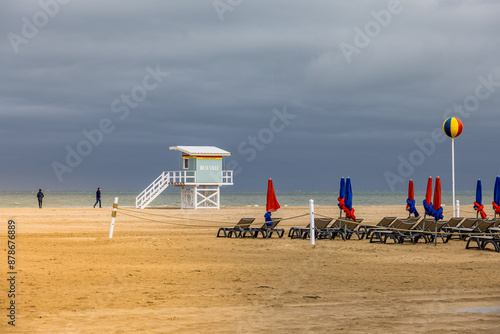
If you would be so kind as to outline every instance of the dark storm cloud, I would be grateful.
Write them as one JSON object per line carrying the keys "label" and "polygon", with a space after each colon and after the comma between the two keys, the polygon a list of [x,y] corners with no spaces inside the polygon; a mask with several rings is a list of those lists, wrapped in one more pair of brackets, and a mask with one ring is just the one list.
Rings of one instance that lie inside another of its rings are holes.
{"label": "dark storm cloud", "polygon": [[[109,189],[141,190],[163,170],[178,170],[180,154],[167,150],[172,145],[215,145],[233,152],[229,160],[240,169],[234,189],[262,190],[268,177],[276,179],[283,189],[336,189],[339,176],[351,176],[357,189],[391,189],[385,176],[388,171],[404,179],[415,178],[417,191],[423,189],[426,176],[440,174],[447,189],[450,163],[449,139],[436,147],[410,175],[401,176],[398,170],[402,158],[408,161],[411,153],[422,149],[415,143],[430,140],[432,130],[440,127],[445,116],[455,116],[464,120],[465,132],[457,141],[457,175],[467,180],[481,177],[484,181],[498,174],[498,156],[492,154],[498,141],[498,107],[500,103],[499,24],[496,14],[500,9],[496,2],[456,1],[402,1],[378,33],[369,32],[369,45],[356,45],[357,31],[367,34],[365,27],[392,8],[391,1],[352,1],[345,3],[326,1],[244,1],[219,16],[212,1],[148,1],[139,3],[118,1],[46,1],[29,3],[9,1],[1,3],[0,26],[3,33],[0,74],[1,152],[10,163],[2,165],[3,189],[29,189],[41,186],[52,189],[94,189],[94,182]],[[110,130],[82,161],[59,181],[52,167],[54,160],[64,165],[68,146],[73,149],[86,138],[83,132],[98,129],[103,119],[111,121]],[[31,38],[13,48],[9,33],[21,35],[26,20],[31,22],[42,9],[41,4],[58,4],[56,14]],[[252,146],[250,137],[259,138],[276,115],[274,109],[294,116],[282,130],[274,133],[271,141]],[[487,81],[490,75],[493,82],[490,93],[474,110],[458,112],[454,105],[471,102],[481,78]],[[165,74],[154,88],[144,90],[144,77],[157,68]],[[123,97],[142,90],[148,94],[142,101],[124,102]],[[347,56],[341,46],[342,42],[356,47],[358,52]],[[486,155],[492,162],[477,167],[477,161]],[[397,182],[394,189],[405,189],[405,182]]]}

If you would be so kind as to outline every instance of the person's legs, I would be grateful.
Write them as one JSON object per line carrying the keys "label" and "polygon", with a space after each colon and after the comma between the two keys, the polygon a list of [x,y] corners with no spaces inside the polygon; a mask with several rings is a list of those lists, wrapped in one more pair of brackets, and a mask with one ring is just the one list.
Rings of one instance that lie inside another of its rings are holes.
{"label": "person's legs", "polygon": [[38,200],[39,204],[39,208],[42,208],[42,200],[40,199]]}
{"label": "person's legs", "polygon": [[99,208],[102,208],[101,203],[101,199],[98,200],[99,204]]}
{"label": "person's legs", "polygon": [[99,202],[99,199],[96,199],[96,201],[94,205],[93,204],[94,209],[95,207]]}

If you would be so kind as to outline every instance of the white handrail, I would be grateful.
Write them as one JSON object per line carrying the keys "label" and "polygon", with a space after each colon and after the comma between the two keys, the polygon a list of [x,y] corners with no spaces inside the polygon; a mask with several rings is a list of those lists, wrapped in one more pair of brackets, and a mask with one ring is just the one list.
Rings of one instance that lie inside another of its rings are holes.
{"label": "white handrail", "polygon": [[166,172],[170,175],[170,182],[173,183],[195,183],[196,181],[196,171],[168,171],[170,172]]}
{"label": "white handrail", "polygon": [[162,172],[159,177],[158,177],[142,192],[136,197],[136,207],[138,208],[142,206],[144,202],[148,199],[155,193],[161,189],[165,184],[169,182],[169,173],[167,172]]}

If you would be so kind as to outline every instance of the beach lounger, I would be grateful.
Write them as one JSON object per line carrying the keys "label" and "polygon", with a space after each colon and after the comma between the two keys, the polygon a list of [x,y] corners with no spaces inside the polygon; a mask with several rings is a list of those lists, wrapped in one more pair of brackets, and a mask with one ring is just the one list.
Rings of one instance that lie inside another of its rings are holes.
{"label": "beach lounger", "polygon": [[457,228],[464,219],[463,217],[455,217],[450,219],[447,221],[436,221],[432,218],[427,218],[432,222],[424,229],[428,232],[428,238],[431,243],[434,241],[435,236],[442,239],[443,243],[447,243],[451,234],[446,232],[446,228]]}
{"label": "beach lounger", "polygon": [[365,228],[366,232],[366,238],[368,239],[373,231],[379,228],[383,229],[389,227],[393,227],[394,222],[398,221],[406,221],[415,223],[419,221],[422,217],[411,217],[407,219],[405,218],[389,217],[385,217],[375,226],[360,226],[360,228]]}
{"label": "beach lounger", "polygon": [[420,221],[423,218],[420,216],[418,217],[411,217],[406,219],[402,219],[403,221],[416,223]]}
{"label": "beach lounger", "polygon": [[[324,238],[334,239],[335,237],[328,233],[327,228],[328,230],[328,226],[333,219],[329,218],[316,218],[314,219],[315,225],[314,223],[315,231],[315,238],[318,239],[326,239]],[[310,235],[310,228],[307,228],[302,234],[302,239],[306,239],[311,236]]]}
{"label": "beach lounger", "polygon": [[328,239],[326,238],[333,240],[339,233],[339,229],[342,224],[342,220],[347,219],[345,218],[337,218],[332,224],[331,226],[328,226],[322,229],[320,234],[318,234],[318,239]]}
{"label": "beach lounger", "polygon": [[[413,230],[418,231],[424,231],[426,226],[430,225],[431,221],[426,219],[422,219],[418,221],[417,221],[412,228]],[[409,221],[408,219],[407,221]]]}
{"label": "beach lounger", "polygon": [[500,228],[498,227],[492,227],[494,228],[490,228],[488,232],[490,233],[499,234],[495,237],[500,238]]}
{"label": "beach lounger", "polygon": [[465,240],[461,234],[458,234],[462,228],[461,232],[462,231],[466,231],[464,229],[473,229],[480,219],[474,218],[466,218],[458,225],[454,227],[448,226],[450,227],[443,227],[442,229],[447,235],[448,233],[447,240],[447,241],[451,240],[454,236],[456,236],[461,240]]}
{"label": "beach lounger", "polygon": [[[309,224],[305,227],[291,227],[289,231],[288,235],[291,239],[298,238],[304,239],[310,236],[310,224]],[[331,218],[315,218],[314,220],[316,235],[317,237],[318,231],[325,229],[332,220]]]}
{"label": "beach lounger", "polygon": [[395,232],[399,243],[403,243],[407,239],[414,243],[418,243],[419,240],[422,239],[427,243],[429,243],[429,238],[428,240],[427,234],[422,231],[422,227],[427,223],[422,219],[422,224],[418,221],[413,220],[409,219],[411,220],[404,221]]}
{"label": "beach lounger", "polygon": [[[233,227],[223,227],[219,228],[217,235],[217,237],[226,237],[230,238],[234,233],[236,239],[243,235],[242,234],[243,232],[248,231],[255,218],[241,218],[239,222]],[[223,235],[219,235],[222,233],[223,231]]]}
{"label": "beach lounger", "polygon": [[396,218],[391,224],[390,227],[391,229],[376,228],[370,231],[370,243],[376,242],[385,243],[390,234],[392,234],[393,230],[393,228],[397,228],[402,222],[402,220]]}
{"label": "beach lounger", "polygon": [[446,222],[447,224],[448,225],[442,227],[447,227],[451,228],[458,227],[462,222],[465,218],[463,217],[452,217]]}
{"label": "beach lounger", "polygon": [[417,243],[420,238],[423,238],[427,243],[428,241],[424,233],[420,230],[413,229],[416,224],[414,220],[401,220],[397,219],[391,226],[391,229],[385,230],[379,229],[372,231],[370,239],[370,243],[378,241],[385,244],[388,238],[392,239],[396,243],[404,243],[404,241],[408,239],[413,243]]}
{"label": "beach lounger", "polygon": [[447,243],[449,234],[443,233],[442,228],[444,227],[448,227],[448,221],[436,221],[432,218],[431,218],[427,220],[431,221],[430,222],[425,228],[424,230],[430,243],[434,242],[434,241],[436,237],[440,238],[444,242],[442,243]]}
{"label": "beach lounger", "polygon": [[482,234],[489,233],[491,228],[495,229],[494,224],[495,226],[495,222],[490,220],[480,220],[477,224],[473,229],[472,234]]}
{"label": "beach lounger", "polygon": [[356,235],[359,240],[363,239],[366,234],[366,229],[360,227],[360,223],[364,220],[358,218],[356,222],[346,219],[339,219],[331,226],[333,227],[326,228],[327,232],[330,233],[335,234],[334,236],[330,236],[330,239],[334,239],[336,235],[340,235],[344,241],[351,239],[352,235]]}
{"label": "beach lounger", "polygon": [[450,240],[456,237],[461,240],[465,240],[467,238],[468,234],[467,232],[472,232],[476,226],[480,223],[481,219],[473,218],[466,218],[456,227],[443,227],[443,231],[447,233],[448,235],[446,240]]}
{"label": "beach lounger", "polygon": [[498,228],[494,228],[495,221],[487,220],[480,220],[476,226],[473,230],[470,235],[467,232],[469,231],[461,232],[464,239],[468,237],[469,239],[466,245],[466,249],[473,248],[475,247],[470,246],[470,242],[476,242],[478,249],[483,250],[486,245],[490,243],[494,246],[495,249],[498,253],[500,247],[498,235],[486,235],[486,233],[497,233]]}
{"label": "beach lounger", "polygon": [[346,218],[337,218],[332,224],[331,226],[328,226],[322,229],[320,234],[318,236],[319,239],[325,239],[327,238],[333,240],[338,234],[338,232],[343,220],[348,219]]}
{"label": "beach lounger", "polygon": [[[274,224],[270,226],[265,223],[260,227],[258,228],[249,228],[248,234],[249,233],[253,233],[254,237],[258,237],[258,234],[261,233],[263,238],[267,238],[271,237],[273,233],[277,234],[279,238],[283,238],[282,237],[284,233],[284,229],[280,229],[276,228],[279,223],[281,222],[282,218],[274,218],[272,219],[273,223]],[[244,233],[243,231],[243,238],[247,232],[246,230]]]}
{"label": "beach lounger", "polygon": [[[425,218],[418,221],[417,222],[417,223],[409,230],[413,232],[415,244],[421,237],[426,243],[430,243],[430,234],[426,232],[426,228],[427,229],[434,224],[435,225],[436,223],[434,219]],[[409,223],[411,223],[411,220],[408,220]]]}
{"label": "beach lounger", "polygon": [[[466,249],[475,248],[479,249],[480,250],[485,250],[487,245],[491,244],[496,252],[500,252],[500,238],[493,236],[471,235],[469,238],[465,247]],[[476,244],[476,247],[469,245],[473,242],[477,243]]]}
{"label": "beach lounger", "polygon": [[[436,235],[441,238],[444,243],[447,241],[446,238],[447,236],[441,233],[442,228],[445,226],[449,226],[450,221],[437,221],[433,218],[423,218],[414,228],[415,230],[420,231],[423,235],[426,242],[429,243],[433,242]],[[452,220],[451,222],[454,227],[464,218],[458,218],[458,220],[455,224]]]}
{"label": "beach lounger", "polygon": [[[498,226],[500,220],[494,218],[490,220],[485,220],[477,225],[476,228],[478,230],[484,229],[488,224],[486,223],[492,224],[486,231],[482,230],[483,235],[479,234],[470,235],[465,248],[467,249],[472,248],[477,248],[483,251],[488,244],[493,245],[495,251],[500,253],[500,234],[495,233],[500,233],[500,229]],[[474,242],[478,245],[475,247],[469,245]],[[492,233],[495,235],[484,235],[486,233]]]}
{"label": "beach lounger", "polygon": [[494,222],[494,226],[495,228],[500,226],[500,218],[493,218],[489,220]]}
{"label": "beach lounger", "polygon": [[372,226],[360,225],[358,229],[359,230],[364,230],[367,239],[369,238],[373,230],[377,229],[382,228],[390,227],[393,222],[398,218],[396,217],[384,217],[376,226]]}

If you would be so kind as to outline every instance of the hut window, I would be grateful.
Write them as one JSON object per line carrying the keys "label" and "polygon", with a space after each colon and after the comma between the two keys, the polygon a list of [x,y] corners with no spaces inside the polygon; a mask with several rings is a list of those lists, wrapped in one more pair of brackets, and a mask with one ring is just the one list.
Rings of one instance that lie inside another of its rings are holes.
{"label": "hut window", "polygon": [[189,169],[189,159],[185,158],[183,160],[183,169]]}

